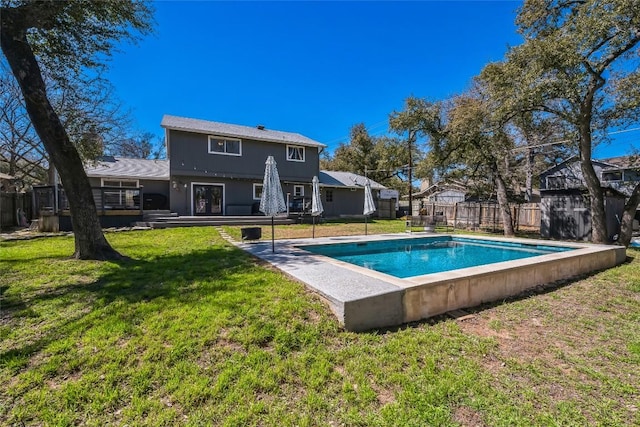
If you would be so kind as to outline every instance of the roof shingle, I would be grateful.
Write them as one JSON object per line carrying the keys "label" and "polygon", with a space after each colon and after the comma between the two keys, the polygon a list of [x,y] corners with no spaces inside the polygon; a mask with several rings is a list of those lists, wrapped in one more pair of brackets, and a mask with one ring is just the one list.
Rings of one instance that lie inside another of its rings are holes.
{"label": "roof shingle", "polygon": [[[319,176],[320,186],[339,187],[347,187],[351,188],[364,187],[366,178],[364,176],[349,172],[337,171],[331,171],[321,170]],[[369,179],[372,189],[385,189],[386,187],[370,179]]]}
{"label": "roof shingle", "polygon": [[325,147],[327,146],[300,134],[246,126],[218,122],[164,115],[161,124],[165,129],[211,134],[222,136],[237,137],[257,140],[271,142],[301,145],[319,147]]}
{"label": "roof shingle", "polygon": [[169,180],[169,160],[155,160],[127,158],[105,156],[99,160],[94,164],[88,164],[84,166],[88,177],[113,177],[143,179],[156,180]]}

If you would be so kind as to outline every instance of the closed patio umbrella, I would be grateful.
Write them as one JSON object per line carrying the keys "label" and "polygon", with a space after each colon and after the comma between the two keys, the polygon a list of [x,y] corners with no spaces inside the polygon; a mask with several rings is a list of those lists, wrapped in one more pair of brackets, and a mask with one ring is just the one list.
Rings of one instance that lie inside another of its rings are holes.
{"label": "closed patio umbrella", "polygon": [[376,211],[376,207],[374,202],[369,179],[367,179],[365,184],[364,191],[364,206],[363,213],[365,217],[365,236],[367,233],[367,216],[375,212]]}
{"label": "closed patio umbrella", "polygon": [[314,176],[312,180],[312,208],[311,212],[313,223],[313,228],[312,237],[315,238],[315,217],[320,216],[323,212],[323,208],[320,196],[319,185],[319,180],[317,176]]}
{"label": "closed patio umbrella", "polygon": [[273,156],[268,156],[266,161],[265,172],[259,210],[267,216],[271,216],[272,234],[272,252],[275,252],[274,235],[274,217],[279,213],[286,211],[286,206],[281,185],[276,163]]}

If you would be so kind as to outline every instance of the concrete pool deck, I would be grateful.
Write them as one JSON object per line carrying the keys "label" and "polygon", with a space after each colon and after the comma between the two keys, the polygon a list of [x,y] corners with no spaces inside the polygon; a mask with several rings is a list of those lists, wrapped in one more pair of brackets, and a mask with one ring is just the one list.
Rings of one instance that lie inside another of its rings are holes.
{"label": "concrete pool deck", "polygon": [[470,307],[507,298],[539,285],[547,284],[612,267],[626,261],[626,251],[625,247],[527,239],[468,236],[472,239],[577,248],[574,250],[438,273],[411,277],[402,279],[331,258],[311,253],[302,249],[307,245],[346,243],[449,236],[445,234],[421,233],[352,236],[305,239],[280,240],[275,242],[275,253],[272,253],[271,242],[234,243],[239,247],[259,258],[268,262],[322,296],[345,329],[352,331],[360,331],[398,325],[427,318],[453,310]]}

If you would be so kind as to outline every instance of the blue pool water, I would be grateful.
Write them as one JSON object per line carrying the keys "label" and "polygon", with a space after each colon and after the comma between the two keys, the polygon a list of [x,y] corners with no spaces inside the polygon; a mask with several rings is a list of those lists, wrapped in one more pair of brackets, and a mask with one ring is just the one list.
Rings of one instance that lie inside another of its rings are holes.
{"label": "blue pool water", "polygon": [[519,259],[547,254],[568,251],[574,248],[492,241],[478,239],[443,236],[443,237],[334,244],[305,246],[304,249],[308,251],[402,278],[434,273]]}

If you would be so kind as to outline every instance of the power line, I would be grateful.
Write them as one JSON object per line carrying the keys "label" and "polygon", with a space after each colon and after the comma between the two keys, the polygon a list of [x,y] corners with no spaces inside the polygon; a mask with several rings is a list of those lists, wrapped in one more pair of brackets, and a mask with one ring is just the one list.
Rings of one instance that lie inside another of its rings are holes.
{"label": "power line", "polygon": [[[366,128],[368,132],[373,129],[382,125],[383,125],[387,124],[387,120],[382,120],[384,121],[377,122],[370,126],[367,126]],[[324,144],[329,145],[335,143],[341,142],[349,139],[349,135],[338,138],[336,138]],[[386,132],[389,128],[384,128],[384,129],[375,133],[370,133],[370,135],[378,135],[378,134]]]}
{"label": "power line", "polygon": [[[511,150],[512,152],[528,150],[529,149],[548,146],[562,144],[567,143],[573,140],[561,140],[553,142],[546,143],[533,145],[529,146],[517,147]],[[609,135],[612,135],[631,132],[638,131],[640,130],[640,127],[636,128],[610,132],[606,133]]]}

